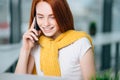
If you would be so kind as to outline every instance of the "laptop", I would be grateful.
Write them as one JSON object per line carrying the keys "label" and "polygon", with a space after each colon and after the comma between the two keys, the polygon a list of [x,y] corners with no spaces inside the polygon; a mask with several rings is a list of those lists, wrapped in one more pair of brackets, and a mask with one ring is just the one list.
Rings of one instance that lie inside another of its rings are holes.
{"label": "laptop", "polygon": [[46,77],[34,75],[23,74],[19,74],[7,73],[0,73],[0,80],[66,80],[60,77]]}

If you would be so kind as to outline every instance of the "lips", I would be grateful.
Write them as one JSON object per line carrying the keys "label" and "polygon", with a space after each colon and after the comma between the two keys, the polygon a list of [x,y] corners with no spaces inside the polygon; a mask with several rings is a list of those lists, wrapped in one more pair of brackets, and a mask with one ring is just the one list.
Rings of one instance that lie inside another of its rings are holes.
{"label": "lips", "polygon": [[44,32],[46,32],[47,33],[52,31],[54,27],[46,27],[48,28],[43,28]]}

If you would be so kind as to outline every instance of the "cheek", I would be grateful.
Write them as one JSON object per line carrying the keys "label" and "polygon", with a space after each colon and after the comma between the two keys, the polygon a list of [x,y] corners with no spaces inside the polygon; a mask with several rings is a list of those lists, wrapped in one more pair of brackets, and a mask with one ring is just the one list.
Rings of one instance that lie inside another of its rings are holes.
{"label": "cheek", "polygon": [[52,22],[54,23],[54,25],[58,31],[60,29],[56,21]]}
{"label": "cheek", "polygon": [[40,27],[42,25],[42,21],[41,20],[37,20],[39,21],[37,22]]}
{"label": "cheek", "polygon": [[56,21],[54,21],[54,23],[57,29],[58,28],[59,30],[59,27]]}
{"label": "cheek", "polygon": [[56,23],[55,27],[57,31],[60,31],[60,29],[58,25]]}
{"label": "cheek", "polygon": [[57,30],[60,31],[59,25],[58,27],[57,25]]}
{"label": "cheek", "polygon": [[57,23],[55,19],[51,19],[50,18],[49,23],[56,25]]}

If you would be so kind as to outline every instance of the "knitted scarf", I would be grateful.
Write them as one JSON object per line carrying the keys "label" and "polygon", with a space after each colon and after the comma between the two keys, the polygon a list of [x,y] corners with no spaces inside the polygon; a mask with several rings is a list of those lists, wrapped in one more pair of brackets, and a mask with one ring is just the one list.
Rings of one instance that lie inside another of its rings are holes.
{"label": "knitted scarf", "polygon": [[[65,47],[69,45],[79,39],[83,37],[84,37],[88,38],[91,43],[92,46],[92,40],[88,34],[84,32],[78,31],[70,30],[61,34],[54,40],[45,36],[41,36],[39,39],[39,43],[41,47],[40,58],[40,67],[41,71],[45,74],[43,75],[50,76],[61,76],[61,74],[58,58],[59,58],[59,54],[58,52],[60,49]],[[34,73],[35,74],[37,72],[34,72]],[[35,68],[33,69],[35,70]]]}

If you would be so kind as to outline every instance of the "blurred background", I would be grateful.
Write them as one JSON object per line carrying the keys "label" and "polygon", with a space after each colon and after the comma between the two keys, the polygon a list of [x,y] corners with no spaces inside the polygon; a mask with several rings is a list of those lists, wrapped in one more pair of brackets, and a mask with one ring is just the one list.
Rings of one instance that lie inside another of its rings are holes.
{"label": "blurred background", "polygon": [[[120,71],[120,47],[119,49],[120,43],[120,14],[120,0],[67,0],[72,11],[74,17],[75,29],[77,30],[81,30],[85,31],[92,36],[95,50],[95,58],[96,68],[97,72],[102,72],[106,70],[111,70],[114,75],[116,76]],[[13,73],[16,66],[16,63],[18,58],[21,45],[21,41],[23,33],[28,29],[29,20],[30,16],[30,11],[32,0],[0,0],[0,73],[3,73],[8,72]]]}

